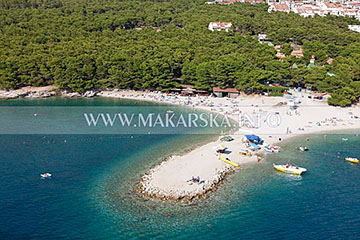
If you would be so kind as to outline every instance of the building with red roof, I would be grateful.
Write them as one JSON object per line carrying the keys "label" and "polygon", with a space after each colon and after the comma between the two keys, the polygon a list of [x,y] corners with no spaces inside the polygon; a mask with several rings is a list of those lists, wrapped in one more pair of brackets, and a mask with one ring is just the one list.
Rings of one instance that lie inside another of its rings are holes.
{"label": "building with red roof", "polygon": [[208,28],[211,31],[218,31],[225,30],[227,33],[232,26],[232,23],[230,22],[210,22]]}

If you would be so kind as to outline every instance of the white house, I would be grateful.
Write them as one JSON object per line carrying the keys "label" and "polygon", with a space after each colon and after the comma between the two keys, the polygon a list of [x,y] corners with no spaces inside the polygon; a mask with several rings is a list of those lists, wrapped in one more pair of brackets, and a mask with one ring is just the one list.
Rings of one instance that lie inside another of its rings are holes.
{"label": "white house", "polygon": [[267,34],[258,34],[258,40],[261,41],[267,40]]}
{"label": "white house", "polygon": [[348,28],[353,31],[360,32],[360,25],[348,25]]}
{"label": "white house", "polygon": [[218,31],[225,30],[227,33],[232,26],[232,23],[230,22],[210,22],[208,28],[211,31]]}

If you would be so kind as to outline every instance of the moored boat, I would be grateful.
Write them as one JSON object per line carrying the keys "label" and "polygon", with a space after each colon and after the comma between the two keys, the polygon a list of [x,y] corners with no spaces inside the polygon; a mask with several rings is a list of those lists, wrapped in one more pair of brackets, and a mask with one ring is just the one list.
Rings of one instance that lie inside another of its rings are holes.
{"label": "moored boat", "polygon": [[345,160],[352,163],[358,164],[359,162],[360,161],[356,158],[346,157]]}
{"label": "moored boat", "polygon": [[270,145],[264,147],[265,151],[270,152],[278,153],[279,151],[279,147],[274,146]]}
{"label": "moored boat", "polygon": [[299,149],[301,151],[307,151],[310,150],[306,147],[300,146]]}
{"label": "moored boat", "polygon": [[265,151],[270,152],[275,152],[270,148],[272,147],[266,146],[264,147]]}
{"label": "moored boat", "polygon": [[44,179],[45,178],[51,178],[52,174],[50,173],[43,173],[39,175],[42,176],[40,177]]}
{"label": "moored boat", "polygon": [[280,151],[280,147],[276,146],[272,146],[271,144],[270,148],[276,153]]}
{"label": "moored boat", "polygon": [[286,173],[300,175],[305,172],[308,170],[305,168],[304,168],[289,164],[283,165],[277,165],[274,163],[273,162],[273,167],[277,170]]}

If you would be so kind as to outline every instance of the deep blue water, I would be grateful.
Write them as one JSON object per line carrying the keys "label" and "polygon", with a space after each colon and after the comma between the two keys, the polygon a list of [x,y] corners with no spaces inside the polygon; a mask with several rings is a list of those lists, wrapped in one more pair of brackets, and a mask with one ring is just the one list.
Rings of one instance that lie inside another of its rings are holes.
{"label": "deep blue water", "polygon": [[[207,141],[212,136],[169,135],[1,135],[0,140],[0,239],[190,239],[360,239],[360,190],[358,182],[360,178],[360,166],[351,164],[344,160],[345,155],[360,157],[360,138],[354,135],[360,131],[351,131],[346,134],[349,141],[341,143],[341,137],[346,135],[329,134],[326,140],[322,134],[311,136],[309,142],[304,143],[304,137],[300,137],[283,144],[281,153],[274,155],[267,155],[267,161],[246,166],[241,170],[230,176],[226,182],[206,199],[190,205],[157,201],[140,197],[133,190],[142,173],[166,156],[172,153],[180,152],[196,143]],[[14,105],[91,105],[132,104],[134,103],[108,99],[76,100],[48,99],[39,101],[22,100],[10,101]],[[280,163],[291,162],[307,168],[308,172],[301,177],[292,176],[279,173],[273,170],[271,165],[273,161]],[[300,143],[310,148],[310,152],[299,152],[294,149]],[[50,179],[40,179],[41,172],[51,172],[54,176]],[[164,216],[168,212],[173,214],[171,218]]]}

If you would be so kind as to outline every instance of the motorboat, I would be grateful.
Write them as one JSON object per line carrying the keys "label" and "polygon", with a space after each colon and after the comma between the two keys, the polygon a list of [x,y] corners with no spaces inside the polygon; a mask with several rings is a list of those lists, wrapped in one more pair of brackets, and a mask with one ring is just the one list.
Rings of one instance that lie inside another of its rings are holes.
{"label": "motorboat", "polygon": [[42,179],[48,178],[51,178],[52,174],[50,173],[44,173],[40,174],[40,175]]}
{"label": "motorboat", "polygon": [[352,163],[357,164],[359,163],[359,160],[356,158],[346,157],[345,160]]}
{"label": "motorboat", "polygon": [[280,151],[280,147],[276,146],[270,146],[270,148],[274,151],[272,152],[278,153]]}
{"label": "motorboat", "polygon": [[266,146],[264,147],[265,151],[269,152],[273,152],[273,151],[270,146]]}
{"label": "motorboat", "polygon": [[342,141],[348,141],[348,138],[342,138]]}
{"label": "motorboat", "polygon": [[279,152],[279,147],[271,146],[273,145],[269,145],[264,147],[265,151],[270,152],[276,153]]}
{"label": "motorboat", "polygon": [[307,151],[310,150],[306,147],[300,146],[299,149],[301,151]]}
{"label": "motorboat", "polygon": [[305,168],[300,167],[290,164],[281,165],[277,165],[274,163],[273,162],[273,167],[277,170],[286,173],[300,175],[305,172],[308,170]]}

